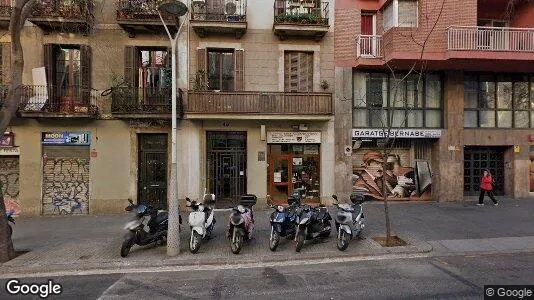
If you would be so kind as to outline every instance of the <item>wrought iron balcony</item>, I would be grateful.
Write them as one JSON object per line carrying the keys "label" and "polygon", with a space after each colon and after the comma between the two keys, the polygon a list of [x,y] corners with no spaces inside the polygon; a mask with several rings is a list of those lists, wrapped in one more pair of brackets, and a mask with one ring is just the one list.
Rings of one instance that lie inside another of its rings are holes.
{"label": "wrought iron balcony", "polygon": [[[161,117],[170,118],[171,110],[171,101],[172,91],[171,87],[118,87],[113,89],[111,95],[111,113],[126,118],[144,118]],[[181,113],[181,102],[182,94],[180,89],[177,95],[177,103],[179,110],[180,115]]]}
{"label": "wrought iron balcony", "polygon": [[9,27],[10,18],[13,7],[10,5],[9,5],[4,4],[0,5],[0,29],[8,29]]}
{"label": "wrought iron balcony", "polygon": [[94,22],[94,2],[91,0],[72,0],[71,2],[67,2],[59,0],[41,0],[35,4],[33,11],[28,20],[36,25],[45,31],[70,32],[88,34],[92,27]]}
{"label": "wrought iron balcony", "polygon": [[[116,19],[118,24],[128,33],[130,37],[135,37],[136,34],[165,34],[166,32],[162,23],[159,17],[157,7],[160,2],[153,0],[118,0],[116,3]],[[167,25],[169,30],[173,36],[176,31],[176,26],[170,26],[176,24],[176,21],[174,17],[163,12],[161,14]]]}
{"label": "wrought iron balcony", "polygon": [[329,1],[307,0],[275,0],[274,5],[274,20],[273,25],[274,33],[282,40],[289,36],[303,36],[312,37],[317,41],[322,39],[329,29]]}
{"label": "wrought iron balcony", "polygon": [[247,4],[246,0],[226,0],[224,6],[216,5],[220,2],[216,0],[193,0],[192,5],[191,18],[190,22],[192,27],[200,37],[204,37],[210,34],[233,34],[236,38],[240,38],[247,30],[247,20],[246,16]]}
{"label": "wrought iron balcony", "polygon": [[314,115],[318,116],[323,115],[331,115],[333,112],[333,106],[332,95],[329,93],[300,93],[278,92],[263,92],[255,91],[233,92],[191,91],[189,91],[185,108],[185,113],[188,118],[194,118],[193,114],[244,114],[267,115]]}
{"label": "wrought iron balcony", "polygon": [[93,118],[98,116],[98,108],[97,104],[98,98],[98,92],[91,89],[86,89],[79,86],[63,87],[51,86],[25,85],[21,87],[21,100],[19,110],[22,117],[48,117],[70,118],[74,117]]}
{"label": "wrought iron balcony", "polygon": [[494,27],[468,26],[450,26],[447,30],[447,50],[451,51],[497,51],[520,52],[534,52],[534,28],[528,28]]}
{"label": "wrought iron balcony", "polygon": [[357,40],[357,58],[377,58],[382,57],[382,51],[381,47],[382,41],[382,36],[378,35],[358,35]]}

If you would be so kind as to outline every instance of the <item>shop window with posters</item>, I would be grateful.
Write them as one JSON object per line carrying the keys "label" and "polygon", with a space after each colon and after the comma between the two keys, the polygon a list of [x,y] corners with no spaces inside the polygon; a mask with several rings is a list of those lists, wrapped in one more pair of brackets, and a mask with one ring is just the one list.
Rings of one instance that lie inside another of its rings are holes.
{"label": "shop window with posters", "polygon": [[320,202],[320,145],[316,144],[271,144],[269,147],[269,188],[270,194],[275,201],[282,202],[287,201],[287,197],[292,194],[298,192],[306,202]]}

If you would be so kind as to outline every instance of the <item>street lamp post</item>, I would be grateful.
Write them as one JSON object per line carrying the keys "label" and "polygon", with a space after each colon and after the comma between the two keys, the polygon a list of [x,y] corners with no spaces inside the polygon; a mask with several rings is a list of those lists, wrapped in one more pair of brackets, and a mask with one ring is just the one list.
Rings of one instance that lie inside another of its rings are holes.
{"label": "street lamp post", "polygon": [[171,43],[172,59],[172,94],[171,98],[172,116],[172,128],[171,135],[172,145],[170,183],[168,205],[168,218],[167,247],[167,256],[175,256],[179,254],[180,250],[179,219],[178,187],[177,174],[177,104],[177,88],[176,53],[177,43],[181,28],[187,18],[181,22],[174,37],[173,38],[161,14],[161,10],[176,17],[177,24],[179,21],[179,17],[184,16],[188,10],[187,6],[182,2],[175,0],[171,0],[158,5],[158,14],[165,28]]}

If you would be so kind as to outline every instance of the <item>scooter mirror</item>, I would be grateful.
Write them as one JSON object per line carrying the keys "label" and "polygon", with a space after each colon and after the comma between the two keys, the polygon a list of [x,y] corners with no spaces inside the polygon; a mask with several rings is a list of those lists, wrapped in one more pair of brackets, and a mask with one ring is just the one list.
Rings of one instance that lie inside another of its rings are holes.
{"label": "scooter mirror", "polygon": [[131,198],[128,198],[128,202],[133,205],[133,202]]}

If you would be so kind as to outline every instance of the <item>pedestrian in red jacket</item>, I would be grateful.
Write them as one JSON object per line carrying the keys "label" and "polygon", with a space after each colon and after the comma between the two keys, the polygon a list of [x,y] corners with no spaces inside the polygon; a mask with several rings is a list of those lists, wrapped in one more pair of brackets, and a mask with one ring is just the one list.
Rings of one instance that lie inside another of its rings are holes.
{"label": "pedestrian in red jacket", "polygon": [[495,206],[499,204],[498,203],[494,196],[492,189],[493,189],[493,179],[489,170],[485,169],[484,171],[483,169],[483,176],[481,180],[481,182],[479,200],[478,206],[482,206],[484,205],[483,201],[485,193],[487,193],[490,198],[493,202]]}

